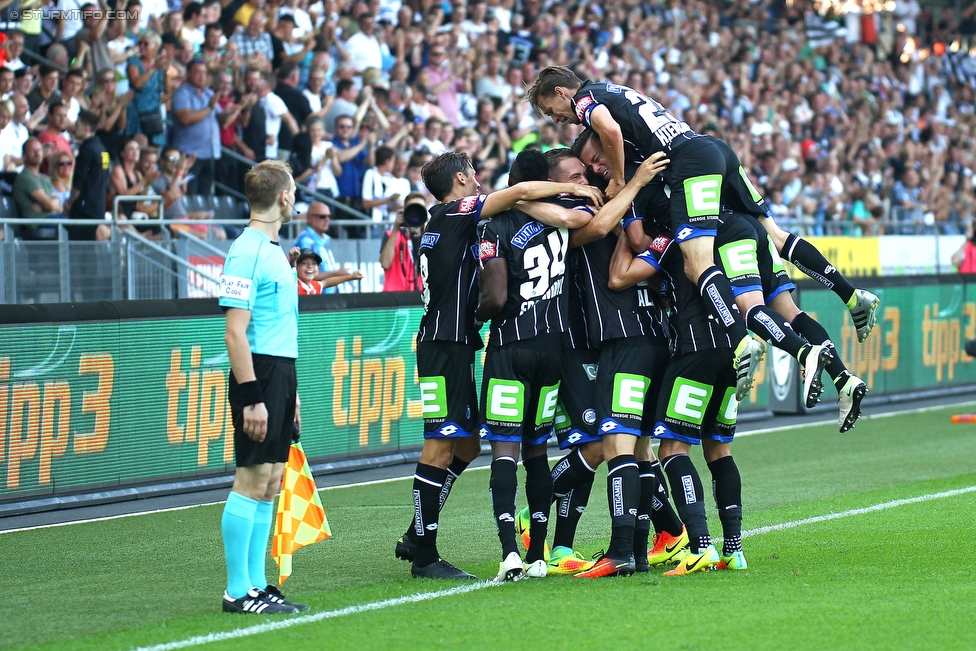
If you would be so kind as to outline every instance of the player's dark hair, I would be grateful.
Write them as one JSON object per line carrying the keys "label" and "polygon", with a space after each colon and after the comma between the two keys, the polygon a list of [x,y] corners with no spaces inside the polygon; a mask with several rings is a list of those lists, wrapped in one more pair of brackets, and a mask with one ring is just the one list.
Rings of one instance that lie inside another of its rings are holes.
{"label": "player's dark hair", "polygon": [[590,140],[594,140],[599,143],[600,141],[599,137],[593,129],[587,128],[576,138],[570,150],[578,157],[581,157],[581,152],[590,141]]}
{"label": "player's dark hair", "polygon": [[568,158],[573,158],[578,159],[578,155],[568,148],[559,148],[557,149],[552,149],[544,153],[544,154],[549,170],[551,170],[561,163],[564,160]]}
{"label": "player's dark hair", "polygon": [[544,154],[537,150],[526,149],[519,153],[512,165],[509,175],[509,187],[521,182],[530,181],[544,181],[548,179],[548,172],[549,168],[548,163]]}
{"label": "player's dark hair", "polygon": [[526,92],[526,99],[534,109],[539,110],[538,101],[542,98],[549,97],[555,94],[555,87],[560,86],[570,89],[577,89],[583,83],[578,76],[569,68],[562,66],[550,66],[545,68],[539,73],[535,82]]}
{"label": "player's dark hair", "polygon": [[455,174],[459,173],[465,173],[473,167],[470,157],[466,153],[454,151],[448,151],[429,160],[422,168],[421,172],[424,183],[433,196],[439,201],[443,202],[453,189]]}

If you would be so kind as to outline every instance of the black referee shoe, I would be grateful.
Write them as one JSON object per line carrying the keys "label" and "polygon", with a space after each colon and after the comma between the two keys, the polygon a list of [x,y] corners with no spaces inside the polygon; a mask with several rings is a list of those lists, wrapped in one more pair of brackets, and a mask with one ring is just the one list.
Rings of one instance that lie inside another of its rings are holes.
{"label": "black referee shoe", "polygon": [[471,574],[457,568],[447,561],[442,559],[425,566],[419,567],[415,564],[412,566],[411,573],[414,578],[427,578],[457,580],[477,580],[477,577]]}
{"label": "black referee shoe", "polygon": [[239,599],[234,599],[225,592],[222,601],[222,611],[228,613],[251,614],[294,614],[299,612],[294,606],[274,603],[263,597],[263,591],[252,588],[245,596]]}
{"label": "black referee shoe", "polygon": [[271,602],[291,606],[297,609],[297,611],[305,611],[309,610],[309,606],[292,602],[284,598],[280,590],[277,586],[269,585],[262,591],[259,591],[262,597]]}

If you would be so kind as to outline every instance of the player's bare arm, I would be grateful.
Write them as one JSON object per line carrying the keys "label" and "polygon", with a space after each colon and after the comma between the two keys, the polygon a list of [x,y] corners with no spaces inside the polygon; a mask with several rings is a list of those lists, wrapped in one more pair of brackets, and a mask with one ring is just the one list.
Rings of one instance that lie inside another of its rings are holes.
{"label": "player's bare arm", "polygon": [[507,294],[508,273],[506,260],[502,258],[494,258],[486,261],[480,275],[480,298],[476,316],[478,321],[485,322],[500,313],[506,302]]}
{"label": "player's bare arm", "polygon": [[597,133],[606,153],[611,170],[612,178],[605,194],[612,199],[622,190],[625,184],[624,161],[625,163],[623,135],[620,128],[605,105],[600,105],[593,109],[590,118],[590,124]]}
{"label": "player's bare arm", "polygon": [[[603,238],[618,224],[620,220],[630,208],[640,190],[665,169],[670,160],[666,158],[664,152],[657,152],[641,164],[631,181],[625,185],[622,191],[601,208],[586,226],[573,231],[570,235],[570,247],[577,247]],[[634,222],[631,226],[641,227],[640,223]]]}
{"label": "player's bare arm", "polygon": [[623,290],[651,277],[657,272],[655,268],[633,255],[625,234],[620,235],[611,261],[608,287],[615,291]]}
{"label": "player's bare arm", "polygon": [[[238,384],[257,381],[253,367],[251,352],[246,333],[251,316],[251,311],[239,308],[227,308],[226,313],[225,335],[224,339],[228,352],[231,369]],[[262,442],[266,436],[267,430],[268,412],[265,404],[263,402],[244,407],[244,417],[243,428],[246,435],[254,441]]]}
{"label": "player's bare arm", "polygon": [[[518,202],[534,201],[562,194],[568,194],[587,199],[597,208],[603,206],[603,197],[599,190],[590,186],[567,183],[557,183],[545,181],[531,181],[517,184],[489,195],[485,200],[481,213],[483,217],[489,217],[504,211],[514,208]],[[561,222],[549,225],[562,226]]]}

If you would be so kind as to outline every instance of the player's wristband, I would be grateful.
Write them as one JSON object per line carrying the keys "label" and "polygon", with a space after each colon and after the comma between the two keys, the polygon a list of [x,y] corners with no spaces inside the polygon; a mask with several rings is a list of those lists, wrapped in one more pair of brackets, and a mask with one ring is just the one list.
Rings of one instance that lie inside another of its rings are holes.
{"label": "player's wristband", "polygon": [[243,403],[245,407],[264,402],[263,392],[259,383],[257,380],[239,384],[239,388],[243,395]]}

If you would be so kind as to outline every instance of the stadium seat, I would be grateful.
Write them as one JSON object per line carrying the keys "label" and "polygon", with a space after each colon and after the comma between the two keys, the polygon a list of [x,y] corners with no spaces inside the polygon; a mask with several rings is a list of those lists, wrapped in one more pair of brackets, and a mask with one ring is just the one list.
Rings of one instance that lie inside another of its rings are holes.
{"label": "stadium seat", "polygon": [[205,198],[200,195],[185,195],[184,199],[187,212],[192,212],[208,210],[205,203]]}

